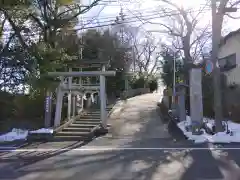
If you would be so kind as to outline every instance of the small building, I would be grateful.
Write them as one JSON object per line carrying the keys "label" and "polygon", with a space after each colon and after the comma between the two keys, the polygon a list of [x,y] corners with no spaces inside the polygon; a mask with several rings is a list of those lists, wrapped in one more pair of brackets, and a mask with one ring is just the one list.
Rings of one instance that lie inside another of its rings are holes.
{"label": "small building", "polygon": [[240,39],[240,29],[237,30],[232,32],[225,36],[222,40],[220,44],[220,47],[218,55],[219,60],[219,64],[221,72],[226,76],[226,82],[228,86],[235,85],[235,84],[240,85]]}
{"label": "small building", "polygon": [[240,114],[240,29],[237,30],[232,32],[225,36],[222,40],[220,44],[220,47],[218,55],[220,69],[223,75],[224,73],[225,77],[225,83],[226,85],[222,92],[223,92],[223,100],[224,110],[227,110],[228,115],[232,114],[231,115],[231,119],[236,119],[235,117],[239,118]]}

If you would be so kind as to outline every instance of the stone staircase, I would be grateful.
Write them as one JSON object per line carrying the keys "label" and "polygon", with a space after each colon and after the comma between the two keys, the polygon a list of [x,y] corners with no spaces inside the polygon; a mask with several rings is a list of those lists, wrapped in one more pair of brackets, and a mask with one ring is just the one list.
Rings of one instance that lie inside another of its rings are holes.
{"label": "stone staircase", "polygon": [[[61,131],[56,133],[54,137],[54,140],[57,141],[75,141],[86,140],[92,137],[92,130],[96,127],[100,125],[100,109],[91,109],[93,110],[89,110],[81,116],[79,116],[81,117],[70,124],[70,125],[66,127]],[[107,107],[107,112],[109,113],[112,108],[111,107]]]}

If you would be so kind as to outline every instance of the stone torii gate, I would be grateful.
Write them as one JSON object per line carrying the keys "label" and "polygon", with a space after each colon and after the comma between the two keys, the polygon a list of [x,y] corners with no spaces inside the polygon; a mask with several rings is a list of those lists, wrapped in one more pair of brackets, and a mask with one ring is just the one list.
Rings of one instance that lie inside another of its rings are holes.
{"label": "stone torii gate", "polygon": [[[107,100],[106,96],[105,77],[108,76],[115,76],[116,72],[114,71],[107,71],[105,70],[106,62],[92,61],[90,61],[82,60],[77,62],[78,64],[78,69],[81,65],[81,67],[93,67],[97,67],[101,66],[101,71],[72,71],[72,67],[69,67],[69,72],[50,72],[49,71],[48,76],[55,77],[60,77],[61,81],[59,86],[57,90],[57,98],[55,116],[54,123],[54,127],[58,127],[60,124],[61,119],[62,107],[64,93],[68,92],[68,117],[69,119],[71,115],[72,99],[72,93],[78,94],[82,97],[81,99],[83,102],[83,96],[88,92],[99,92],[100,90],[100,102],[101,122],[103,127],[105,128],[107,127],[107,123],[106,100]],[[81,77],[97,77],[99,76],[100,78],[100,84],[98,85],[90,85],[90,86],[82,84]],[[80,78],[78,83],[73,84],[72,81],[72,77],[76,77]],[[64,82],[64,78],[68,78],[68,83]],[[73,98],[73,103],[75,104],[77,99]],[[73,115],[75,115],[75,107],[73,107]]]}

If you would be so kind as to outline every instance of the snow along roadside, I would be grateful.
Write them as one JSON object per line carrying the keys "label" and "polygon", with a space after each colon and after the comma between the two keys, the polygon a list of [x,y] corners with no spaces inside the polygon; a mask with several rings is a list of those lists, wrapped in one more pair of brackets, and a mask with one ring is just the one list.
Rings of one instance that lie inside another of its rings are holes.
{"label": "snow along roadside", "polygon": [[[193,135],[192,132],[188,132],[185,127],[189,125],[191,123],[191,119],[188,115],[186,119],[187,120],[177,123],[178,127],[181,129],[184,134],[189,140],[193,140],[196,143],[202,143],[206,142],[215,143],[225,143],[240,142],[240,124],[234,123],[235,122],[228,121],[228,129],[234,133],[232,134],[228,134],[225,132],[220,132],[213,135],[207,134],[204,129],[202,129],[203,133],[202,135]],[[205,121],[208,121],[207,125],[208,127],[212,127],[214,123],[214,120],[207,118],[202,119]]]}
{"label": "snow along roadside", "polygon": [[0,142],[9,142],[17,140],[26,140],[29,133],[30,134],[53,134],[53,129],[48,129],[42,128],[37,130],[31,131],[19,129],[14,129],[16,128],[12,129],[12,131],[7,133],[0,136]]}

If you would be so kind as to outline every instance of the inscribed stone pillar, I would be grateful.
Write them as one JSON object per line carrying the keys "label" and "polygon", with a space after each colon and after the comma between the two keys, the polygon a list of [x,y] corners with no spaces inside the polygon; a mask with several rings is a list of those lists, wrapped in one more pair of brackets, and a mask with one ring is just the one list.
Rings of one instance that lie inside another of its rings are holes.
{"label": "inscribed stone pillar", "polygon": [[202,73],[200,68],[194,68],[190,70],[190,112],[192,123],[197,124],[202,123],[203,113],[202,95]]}
{"label": "inscribed stone pillar", "polygon": [[186,116],[185,101],[185,90],[184,88],[186,87],[182,88],[181,88],[179,92],[179,101],[178,99],[179,107],[179,120],[182,121],[186,120]]}
{"label": "inscribed stone pillar", "polygon": [[45,128],[49,128],[51,125],[52,109],[52,93],[49,91],[47,91],[45,105]]}

